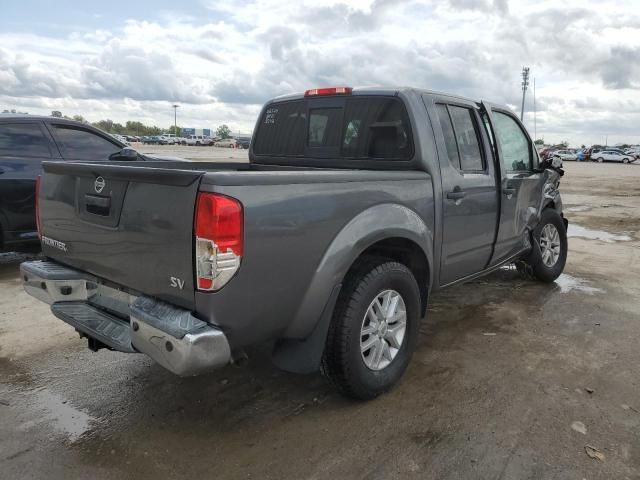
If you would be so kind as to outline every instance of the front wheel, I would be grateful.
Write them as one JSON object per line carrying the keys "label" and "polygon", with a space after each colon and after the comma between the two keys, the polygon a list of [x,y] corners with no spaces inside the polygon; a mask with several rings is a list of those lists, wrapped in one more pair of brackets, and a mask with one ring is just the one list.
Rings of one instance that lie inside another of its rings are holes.
{"label": "front wheel", "polygon": [[623,161],[624,164],[628,164],[629,163],[629,159],[628,158],[624,158]]}
{"label": "front wheel", "polygon": [[557,211],[552,209],[546,209],[543,212],[540,222],[533,232],[533,238],[539,248],[539,254],[536,258],[530,265],[533,275],[539,280],[546,282],[552,282],[558,278],[563,271],[566,263],[568,247],[567,235],[565,225],[563,219]]}
{"label": "front wheel", "polygon": [[340,294],[329,330],[322,362],[322,371],[344,395],[361,400],[372,399],[389,390],[397,383],[405,371],[417,342],[420,317],[420,292],[415,277],[405,265],[386,259],[377,258],[359,262],[347,277]]}
{"label": "front wheel", "polygon": [[597,162],[600,163],[601,163],[605,160],[601,157],[599,157],[598,159],[597,157]]}

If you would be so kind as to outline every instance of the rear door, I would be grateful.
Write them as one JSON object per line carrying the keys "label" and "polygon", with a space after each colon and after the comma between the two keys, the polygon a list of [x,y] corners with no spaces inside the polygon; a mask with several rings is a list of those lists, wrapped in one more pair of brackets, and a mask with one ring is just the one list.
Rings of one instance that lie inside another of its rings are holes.
{"label": "rear door", "polygon": [[45,162],[39,200],[43,253],[65,264],[90,273],[115,283],[187,308],[193,308],[194,292],[193,259],[193,216],[201,171],[181,170],[132,166],[114,162],[110,165],[66,162]]}
{"label": "rear door", "polygon": [[490,260],[499,210],[495,168],[489,153],[490,149],[486,135],[482,134],[480,118],[476,104],[456,99],[424,96],[425,103],[430,105],[437,120],[433,122],[437,143],[443,195],[443,234],[440,273],[440,285],[445,285],[482,271]]}
{"label": "rear door", "polygon": [[542,172],[536,171],[539,161],[534,145],[524,126],[511,111],[483,101],[483,121],[488,132],[492,139],[499,160],[501,192],[500,199],[500,221],[494,251],[490,265],[494,265],[529,248],[530,244],[528,232],[537,213],[542,193]]}

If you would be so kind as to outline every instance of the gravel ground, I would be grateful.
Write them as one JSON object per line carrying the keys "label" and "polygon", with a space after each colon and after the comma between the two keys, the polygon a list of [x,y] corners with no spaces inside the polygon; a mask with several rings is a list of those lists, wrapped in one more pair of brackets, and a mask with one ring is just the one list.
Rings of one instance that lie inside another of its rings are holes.
{"label": "gravel ground", "polygon": [[[336,394],[319,375],[298,376],[281,372],[270,365],[266,346],[249,352],[249,364],[241,368],[227,368],[202,377],[181,380],[141,356],[131,356],[105,351],[91,353],[70,327],[54,318],[45,306],[23,293],[18,272],[21,255],[0,256],[0,478],[98,479],[145,478],[376,479],[403,478],[474,479],[640,479],[640,267],[640,167],[632,165],[570,163],[562,184],[565,209],[572,226],[567,271],[555,284],[545,285],[522,278],[510,268],[435,295],[422,326],[418,349],[402,382],[394,391],[368,404],[348,401]],[[186,147],[160,147],[180,156],[223,149]]]}

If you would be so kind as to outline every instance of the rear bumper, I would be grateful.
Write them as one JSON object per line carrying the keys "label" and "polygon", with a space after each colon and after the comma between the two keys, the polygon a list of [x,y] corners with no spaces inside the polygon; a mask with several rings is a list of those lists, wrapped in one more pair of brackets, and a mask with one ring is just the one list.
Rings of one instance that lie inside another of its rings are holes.
{"label": "rear bumper", "polygon": [[131,295],[121,290],[107,286],[98,278],[50,261],[29,261],[20,265],[25,290],[34,297],[50,305],[53,314],[73,327],[83,335],[114,350],[129,353],[144,353],[167,369],[180,376],[193,376],[228,364],[231,359],[231,352],[225,333],[196,318],[188,311],[149,297]]}

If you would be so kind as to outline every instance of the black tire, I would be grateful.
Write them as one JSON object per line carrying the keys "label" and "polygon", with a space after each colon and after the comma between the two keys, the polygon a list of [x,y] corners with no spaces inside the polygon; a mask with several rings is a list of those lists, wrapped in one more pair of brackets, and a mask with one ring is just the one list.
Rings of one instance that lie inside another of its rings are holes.
{"label": "black tire", "polygon": [[[542,214],[541,220],[533,232],[533,241],[537,243],[535,247],[540,254],[534,255],[535,260],[529,263],[532,269],[533,276],[539,280],[545,282],[552,282],[558,278],[563,271],[566,263],[568,249],[568,245],[566,229],[563,219],[557,211],[551,208],[547,208]],[[558,233],[560,244],[560,251],[557,260],[552,266],[548,266],[543,260],[543,256],[541,253],[541,243],[540,239],[543,231],[546,225],[552,225]]]}
{"label": "black tire", "polygon": [[599,163],[603,163],[604,159],[601,157],[600,157],[595,160]]}
{"label": "black tire", "polygon": [[[361,261],[352,268],[341,290],[329,330],[322,362],[322,372],[337,388],[345,396],[361,400],[370,400],[391,389],[402,377],[417,343],[420,317],[420,291],[415,278],[409,269],[403,264],[384,258],[374,258]],[[388,365],[380,370],[372,370],[366,365],[361,352],[361,335],[366,313],[373,301],[385,290],[393,290],[401,295],[406,309],[406,330],[399,349]]]}
{"label": "black tire", "polygon": [[629,163],[629,159],[628,158],[624,158],[623,161],[624,164],[628,164]]}

